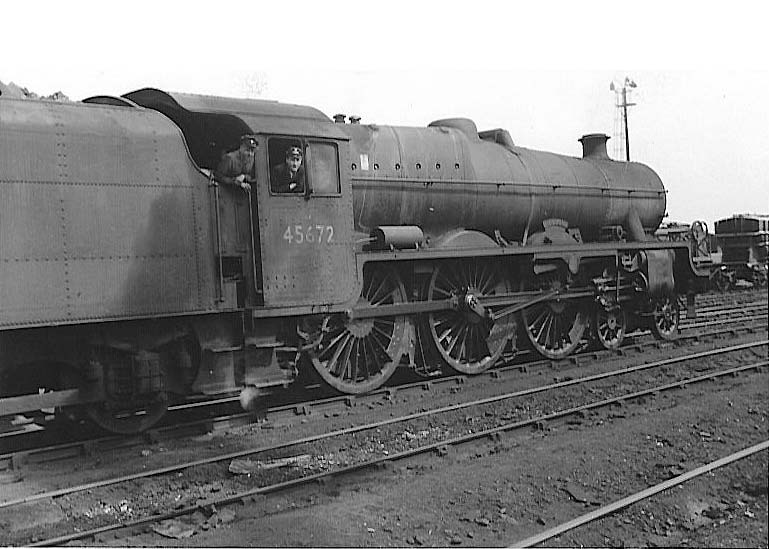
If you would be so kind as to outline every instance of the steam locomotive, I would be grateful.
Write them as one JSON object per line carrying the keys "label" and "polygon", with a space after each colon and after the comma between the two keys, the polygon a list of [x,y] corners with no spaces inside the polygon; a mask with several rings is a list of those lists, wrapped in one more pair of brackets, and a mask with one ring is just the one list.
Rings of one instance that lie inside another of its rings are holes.
{"label": "steam locomotive", "polygon": [[[273,389],[291,384],[303,370],[313,372],[338,391],[355,395],[381,387],[400,366],[428,376],[442,368],[477,375],[524,346],[557,361],[590,342],[613,350],[633,326],[647,326],[663,340],[676,337],[684,294],[690,297],[696,280],[709,274],[698,267],[697,250],[686,242],[661,242],[651,239],[665,213],[666,193],[658,175],[644,164],[610,161],[602,133],[582,136],[582,159],[517,147],[505,129],[479,131],[470,119],[444,119],[419,128],[359,124],[357,117],[330,119],[314,108],[273,102],[170,93],[146,87],[120,97],[98,96],[70,104],[0,98],[0,418],[51,408],[82,417],[113,433],[137,433],[155,424],[175,399]],[[257,144],[251,190],[218,183],[213,173],[223,154],[236,148],[243,134],[251,134]],[[268,183],[273,166],[281,162],[287,142],[302,147],[306,180],[302,193],[280,193]]]}

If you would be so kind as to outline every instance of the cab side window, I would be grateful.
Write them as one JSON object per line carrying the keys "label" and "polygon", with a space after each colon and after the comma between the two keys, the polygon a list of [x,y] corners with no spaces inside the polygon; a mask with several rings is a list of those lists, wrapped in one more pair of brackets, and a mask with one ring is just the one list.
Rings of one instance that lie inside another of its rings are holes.
{"label": "cab side window", "polygon": [[304,194],[306,186],[305,151],[305,145],[299,140],[280,138],[274,138],[269,141],[268,149],[270,172],[270,189],[272,193],[283,194]]}
{"label": "cab side window", "polygon": [[338,195],[340,191],[340,181],[338,155],[338,149],[336,143],[316,140],[306,141],[290,138],[276,137],[269,140],[268,145],[270,180],[270,191],[274,194],[305,194],[307,186],[311,187],[312,195]]}
{"label": "cab side window", "polygon": [[339,183],[339,171],[337,147],[335,143],[315,141],[311,141],[308,146],[310,160],[308,168],[310,171],[313,194],[320,195],[332,195],[339,194],[340,190]]}

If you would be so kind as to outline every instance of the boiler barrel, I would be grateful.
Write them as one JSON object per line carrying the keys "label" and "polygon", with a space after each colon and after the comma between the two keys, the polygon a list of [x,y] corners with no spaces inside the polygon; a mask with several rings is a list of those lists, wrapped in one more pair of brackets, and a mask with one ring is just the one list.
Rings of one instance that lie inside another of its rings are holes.
{"label": "boiler barrel", "polygon": [[659,225],[665,212],[666,200],[662,182],[655,172],[644,164],[611,161],[605,153],[605,137],[602,145],[598,136],[585,136],[585,157],[577,158],[513,146],[508,136],[499,143],[481,139],[473,122],[464,118],[436,122],[425,128],[366,125],[340,125],[351,137],[350,167],[352,171],[354,216],[357,231],[368,232],[379,225],[413,225],[421,227],[427,236],[435,236],[456,228],[479,230],[491,235],[497,230],[508,240],[520,242],[525,236],[542,230],[542,220],[558,217],[579,228],[584,240],[597,240],[602,227],[621,224],[630,233],[629,220],[636,216],[646,233],[652,233]]}

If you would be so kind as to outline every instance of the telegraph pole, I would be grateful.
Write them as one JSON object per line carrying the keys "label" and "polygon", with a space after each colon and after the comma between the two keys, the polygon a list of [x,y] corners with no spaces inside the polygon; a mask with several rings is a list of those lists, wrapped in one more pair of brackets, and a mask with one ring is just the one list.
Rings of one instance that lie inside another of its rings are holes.
{"label": "telegraph pole", "polygon": [[628,125],[628,120],[627,107],[636,105],[636,103],[628,102],[632,89],[637,87],[636,83],[628,77],[626,77],[621,87],[613,82],[610,85],[610,90],[615,92],[616,102],[616,107],[622,111],[622,132],[624,135],[625,150],[626,161],[630,161],[630,147]]}

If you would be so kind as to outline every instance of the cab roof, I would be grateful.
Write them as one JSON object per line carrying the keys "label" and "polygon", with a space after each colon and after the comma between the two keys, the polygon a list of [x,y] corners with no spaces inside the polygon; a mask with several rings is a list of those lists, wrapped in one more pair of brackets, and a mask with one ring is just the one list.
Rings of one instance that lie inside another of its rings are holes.
{"label": "cab roof", "polygon": [[215,166],[222,151],[236,149],[242,134],[268,134],[328,138],[340,140],[349,140],[347,134],[342,131],[325,115],[315,108],[266,100],[231,98],[162,91],[154,88],[143,88],[126,94],[122,97],[140,106],[161,112],[173,121],[183,132],[193,157],[200,166]]}

